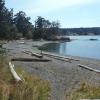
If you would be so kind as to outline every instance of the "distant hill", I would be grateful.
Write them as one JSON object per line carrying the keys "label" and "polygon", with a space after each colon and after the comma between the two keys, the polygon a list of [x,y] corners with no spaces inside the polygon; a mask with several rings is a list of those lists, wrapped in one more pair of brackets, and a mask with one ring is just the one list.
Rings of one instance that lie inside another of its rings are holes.
{"label": "distant hill", "polygon": [[60,35],[100,35],[100,27],[94,27],[90,28],[61,28],[60,31]]}

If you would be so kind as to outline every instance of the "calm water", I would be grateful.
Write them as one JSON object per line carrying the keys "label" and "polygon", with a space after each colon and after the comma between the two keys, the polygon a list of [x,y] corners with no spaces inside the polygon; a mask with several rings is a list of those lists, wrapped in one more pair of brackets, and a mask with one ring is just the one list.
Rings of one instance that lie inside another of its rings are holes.
{"label": "calm water", "polygon": [[[75,39],[74,40],[70,42],[58,43],[53,43],[47,44],[43,46],[43,50],[51,52],[58,53],[63,55],[67,55],[78,56],[82,57],[95,58],[100,59],[100,36],[70,36],[71,39]],[[94,39],[98,39],[98,41],[91,41],[88,39],[92,39],[90,38]]]}

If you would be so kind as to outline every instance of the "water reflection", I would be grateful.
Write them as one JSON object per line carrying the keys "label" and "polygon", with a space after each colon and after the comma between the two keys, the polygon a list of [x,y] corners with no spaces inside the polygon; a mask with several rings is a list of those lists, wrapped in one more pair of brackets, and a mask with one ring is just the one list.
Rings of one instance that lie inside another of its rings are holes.
{"label": "water reflection", "polygon": [[[74,40],[70,42],[58,43],[52,43],[44,45],[42,49],[43,50],[51,52],[58,53],[64,55],[70,55],[83,57],[94,58],[100,59],[100,43],[99,39],[100,41],[100,36],[77,36],[75,37],[76,36],[70,38],[74,38]],[[92,41],[88,40],[91,38],[96,38],[99,40],[97,41]]]}
{"label": "water reflection", "polygon": [[59,53],[60,51],[60,45],[61,47],[60,43],[48,43],[50,44],[46,44],[39,48],[40,49],[45,50],[43,51],[54,52],[57,53],[55,52]]}
{"label": "water reflection", "polygon": [[59,53],[62,54],[66,54],[67,56],[67,42],[63,43],[60,44]]}

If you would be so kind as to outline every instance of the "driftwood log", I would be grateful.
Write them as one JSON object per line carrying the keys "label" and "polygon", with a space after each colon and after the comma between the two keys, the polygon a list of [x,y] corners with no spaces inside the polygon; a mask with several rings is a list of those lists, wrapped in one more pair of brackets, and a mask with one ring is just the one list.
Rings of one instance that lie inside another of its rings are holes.
{"label": "driftwood log", "polygon": [[32,54],[28,51],[21,51],[26,54],[30,54],[30,55]]}
{"label": "driftwood log", "polygon": [[20,77],[18,75],[14,69],[14,63],[13,65],[10,61],[9,63],[9,67],[12,74],[14,78],[17,82],[22,81]]}
{"label": "driftwood log", "polygon": [[92,71],[97,72],[95,73],[100,73],[100,70],[97,70],[93,68],[86,66],[87,65],[78,64],[78,66],[89,70]]}
{"label": "driftwood log", "polygon": [[39,58],[42,58],[44,56],[42,55],[41,54],[29,51],[23,51],[24,53],[29,54],[33,56],[35,56]]}
{"label": "driftwood log", "polygon": [[47,56],[51,58],[52,58],[63,61],[70,62],[70,60],[58,57],[49,55],[45,55]]}
{"label": "driftwood log", "polygon": [[55,54],[48,53],[46,52],[42,52],[43,55],[50,56],[60,60],[66,61],[75,60],[73,61],[78,61],[80,60],[69,57],[62,56]]}
{"label": "driftwood log", "polygon": [[37,53],[31,52],[32,54],[30,55],[35,56],[39,58],[42,58],[44,56],[42,55]]}
{"label": "driftwood log", "polygon": [[34,61],[35,62],[47,62],[52,60],[48,59],[41,59],[29,58],[12,58],[11,61],[23,61],[28,62],[26,61],[30,62]]}

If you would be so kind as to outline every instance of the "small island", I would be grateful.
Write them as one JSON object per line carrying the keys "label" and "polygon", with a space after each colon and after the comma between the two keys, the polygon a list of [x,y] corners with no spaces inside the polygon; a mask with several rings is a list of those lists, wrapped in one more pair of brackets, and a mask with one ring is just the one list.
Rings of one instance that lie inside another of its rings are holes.
{"label": "small island", "polygon": [[98,39],[91,39],[93,38],[89,39],[89,40],[94,41],[98,41]]}

